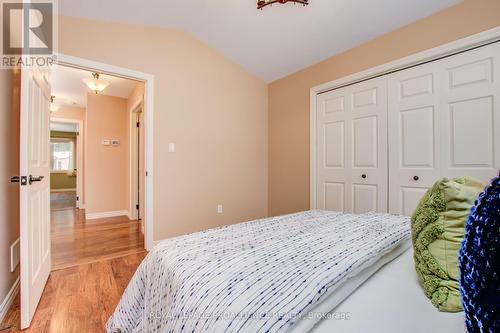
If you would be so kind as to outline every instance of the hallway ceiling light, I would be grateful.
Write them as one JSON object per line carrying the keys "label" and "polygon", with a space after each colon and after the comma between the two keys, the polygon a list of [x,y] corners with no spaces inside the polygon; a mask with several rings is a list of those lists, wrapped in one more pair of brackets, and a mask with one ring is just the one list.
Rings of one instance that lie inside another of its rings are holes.
{"label": "hallway ceiling light", "polygon": [[271,5],[275,3],[279,3],[284,4],[288,2],[298,3],[303,5],[305,6],[309,4],[309,0],[258,0],[257,3],[257,9],[262,9],[266,6]]}
{"label": "hallway ceiling light", "polygon": [[110,85],[110,82],[103,80],[99,78],[99,73],[95,72],[93,73],[92,74],[92,78],[86,78],[82,80],[87,86],[89,89],[97,94],[101,92],[105,89]]}

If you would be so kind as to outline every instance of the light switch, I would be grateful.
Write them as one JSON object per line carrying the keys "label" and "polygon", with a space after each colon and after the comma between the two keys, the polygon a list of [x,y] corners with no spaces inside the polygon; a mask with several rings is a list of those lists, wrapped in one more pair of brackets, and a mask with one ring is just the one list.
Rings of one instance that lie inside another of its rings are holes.
{"label": "light switch", "polygon": [[169,143],[168,147],[169,153],[174,153],[175,151],[175,143]]}
{"label": "light switch", "polygon": [[217,206],[217,213],[222,214],[223,212],[223,206],[224,205],[220,204]]}

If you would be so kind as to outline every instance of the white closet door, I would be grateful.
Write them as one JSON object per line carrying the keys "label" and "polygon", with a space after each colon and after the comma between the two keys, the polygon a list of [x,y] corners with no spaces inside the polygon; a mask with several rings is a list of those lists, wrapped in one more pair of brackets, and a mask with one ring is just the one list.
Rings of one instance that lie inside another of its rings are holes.
{"label": "white closet door", "polygon": [[317,208],[344,212],[361,213],[369,211],[387,212],[387,78],[383,77],[353,85],[322,94],[317,97],[317,164],[316,204]]}
{"label": "white closet door", "polygon": [[441,125],[441,134],[443,143],[442,160],[442,175],[450,178],[467,175],[488,182],[497,175],[500,168],[500,42],[491,45],[466,52],[440,61],[439,75],[443,77],[443,83],[440,93]]}
{"label": "white closet door", "polygon": [[496,43],[437,61],[395,73],[389,76],[388,90],[389,94],[389,177],[389,212],[410,216],[424,193],[434,182],[442,177],[452,178],[462,176],[471,176],[486,182],[498,174],[500,166],[500,44]]}
{"label": "white closet door", "polygon": [[441,83],[436,73],[437,63],[431,63],[395,73],[389,76],[388,86],[389,110],[388,118],[389,140],[389,212],[394,214],[411,215],[424,193],[440,176],[440,118],[439,87]]}

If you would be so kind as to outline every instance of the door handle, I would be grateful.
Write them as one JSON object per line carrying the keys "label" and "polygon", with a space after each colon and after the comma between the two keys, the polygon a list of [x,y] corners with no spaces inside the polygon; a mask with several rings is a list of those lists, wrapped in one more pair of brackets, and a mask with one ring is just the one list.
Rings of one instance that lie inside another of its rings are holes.
{"label": "door handle", "polygon": [[44,176],[33,177],[32,175],[29,175],[28,181],[30,185],[34,182],[38,182],[43,180],[44,178]]}

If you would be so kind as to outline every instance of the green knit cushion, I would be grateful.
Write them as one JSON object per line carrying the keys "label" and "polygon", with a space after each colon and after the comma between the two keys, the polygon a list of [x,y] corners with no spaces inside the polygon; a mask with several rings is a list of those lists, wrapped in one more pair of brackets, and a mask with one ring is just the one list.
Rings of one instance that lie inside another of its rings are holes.
{"label": "green knit cushion", "polygon": [[431,300],[433,305],[441,311],[452,312],[462,311],[459,290],[458,252],[464,237],[464,225],[476,197],[484,189],[485,185],[479,181],[469,177],[461,177],[451,180],[444,178],[437,182],[429,189],[421,200],[412,217],[412,238],[414,250],[414,258],[417,274],[427,297]]}

